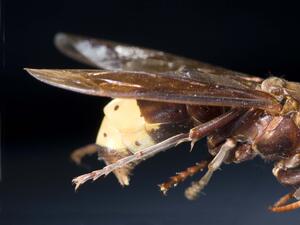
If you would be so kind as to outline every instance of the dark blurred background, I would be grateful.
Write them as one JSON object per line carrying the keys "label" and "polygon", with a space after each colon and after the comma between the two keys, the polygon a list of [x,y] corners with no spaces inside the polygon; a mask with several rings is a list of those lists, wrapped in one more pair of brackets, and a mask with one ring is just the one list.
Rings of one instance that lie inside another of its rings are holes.
{"label": "dark blurred background", "polygon": [[113,40],[166,51],[212,63],[239,71],[264,77],[274,75],[300,82],[298,74],[300,70],[299,55],[300,50],[299,7],[284,1],[181,1],[175,0],[153,1],[127,1],[121,0],[91,1],[51,0],[47,1],[29,0],[1,0],[1,33],[2,37],[1,64],[1,174],[0,225],[15,225],[52,224],[58,225],[131,224],[255,224],[300,224],[299,211],[283,214],[271,214],[266,208],[289,190],[281,186],[271,174],[272,164],[266,164],[260,159],[238,165],[225,165],[215,175],[206,190],[197,201],[191,202],[185,199],[183,195],[184,188],[190,184],[191,180],[173,190],[165,197],[158,191],[157,184],[165,181],[168,177],[203,158],[206,152],[205,141],[198,144],[191,154],[187,145],[183,145],[146,161],[135,169],[131,184],[128,188],[121,188],[112,174],[106,178],[83,186],[76,194],[70,181],[73,177],[104,166],[92,156],[84,161],[90,168],[77,167],[70,161],[69,156],[73,149],[94,142],[103,114],[102,109],[109,99],[86,96],[51,87],[37,81],[23,71],[23,67],[44,68],[88,68],[61,55],[53,46],[53,36],[58,32],[67,32]]}

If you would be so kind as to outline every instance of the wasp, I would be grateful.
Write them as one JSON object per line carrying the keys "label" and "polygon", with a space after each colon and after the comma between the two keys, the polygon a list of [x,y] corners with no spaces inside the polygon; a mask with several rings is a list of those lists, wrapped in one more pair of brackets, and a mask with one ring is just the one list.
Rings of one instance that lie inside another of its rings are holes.
{"label": "wasp", "polygon": [[[184,171],[178,173],[160,186],[161,191],[165,193],[188,177],[205,170],[205,175],[186,189],[185,196],[189,199],[195,199],[209,182],[214,173],[224,163],[240,163],[252,159],[257,156],[274,163],[273,174],[281,184],[291,187],[293,191],[282,198],[269,208],[273,212],[285,212],[300,208],[300,83],[291,82],[278,77],[270,77],[266,79],[233,71],[194,60],[155,50],[131,46],[109,41],[68,34],[60,33],[55,36],[55,45],[64,54],[78,61],[99,69],[26,69],[34,78],[51,85],[84,94],[114,98],[104,109],[104,117],[95,143],[76,150],[71,156],[78,164],[86,154],[98,153],[100,159],[105,160],[105,167],[72,179],[76,189],[89,180],[94,180],[113,172],[121,185],[128,185],[132,169],[141,161],[184,142],[190,142],[192,147],[199,139],[206,137],[208,149],[212,159],[202,161]],[[290,203],[293,198],[297,199]]]}

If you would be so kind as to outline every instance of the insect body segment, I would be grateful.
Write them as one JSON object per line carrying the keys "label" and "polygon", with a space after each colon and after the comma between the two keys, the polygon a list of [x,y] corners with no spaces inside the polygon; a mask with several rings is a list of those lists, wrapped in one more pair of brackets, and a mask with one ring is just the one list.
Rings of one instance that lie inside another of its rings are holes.
{"label": "insect body segment", "polygon": [[[111,164],[117,160],[133,154],[141,150],[151,146],[179,133],[186,131],[192,127],[192,121],[187,115],[184,105],[174,104],[161,104],[161,103],[141,101],[133,99],[113,99],[104,109],[105,116],[103,120],[97,137],[96,144],[100,147],[98,153],[100,158],[104,159],[107,164]],[[134,162],[128,166],[113,171],[122,185],[129,185],[129,174],[131,170],[138,162]]]}
{"label": "insect body segment", "polygon": [[104,112],[105,116],[102,122],[97,138],[96,143],[101,146],[105,146],[107,148],[117,150],[118,152],[125,151],[130,151],[132,154],[139,150],[154,144],[155,142],[151,137],[149,133],[150,130],[155,130],[159,129],[159,124],[150,124],[146,122],[144,117],[142,116],[136,100],[130,99],[114,99],[104,108]]}
{"label": "insect body segment", "polygon": [[[117,160],[134,153],[138,150],[150,146],[155,143],[147,131],[147,125],[144,119],[141,115],[139,108],[137,105],[136,100],[130,99],[113,99],[104,109],[105,116],[103,120],[97,137],[96,144],[100,146],[100,150],[98,151],[99,157],[104,159],[107,164],[114,162]],[[121,185],[129,185],[129,173],[133,166],[133,165],[118,169],[114,172]],[[152,125],[152,129],[158,129],[158,125],[156,126]]]}
{"label": "insect body segment", "polygon": [[188,188],[185,193],[187,198],[194,200],[209,182],[214,172],[224,163],[240,163],[258,156],[274,163],[273,173],[279,182],[297,190],[282,198],[269,209],[274,212],[282,212],[300,208],[300,202],[286,203],[293,197],[300,200],[300,84],[275,77],[264,79],[166,53],[159,51],[125,45],[119,43],[72,35],[58,34],[55,40],[56,46],[64,53],[74,59],[103,70],[27,69],[29,73],[39,80],[54,86],[90,95],[110,97],[114,98],[104,109],[105,115],[95,144],[76,151],[72,156],[78,164],[84,155],[97,151],[99,155],[107,164],[104,168],[78,177],[73,180],[77,188],[88,180],[95,180],[113,171],[122,185],[128,185],[130,172],[140,161],[184,142],[194,143],[203,137],[207,137],[208,150],[213,158],[210,162],[201,163],[171,178],[169,182],[164,183],[160,186],[162,191],[166,191],[192,175],[207,168],[203,177]]}

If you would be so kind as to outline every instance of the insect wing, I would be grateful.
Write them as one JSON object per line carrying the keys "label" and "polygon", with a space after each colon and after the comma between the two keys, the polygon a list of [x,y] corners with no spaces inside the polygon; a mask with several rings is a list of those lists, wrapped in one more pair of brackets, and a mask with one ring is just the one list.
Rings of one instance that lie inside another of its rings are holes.
{"label": "insect wing", "polygon": [[157,72],[180,71],[175,75],[179,78],[203,82],[203,81],[208,80],[214,84],[222,81],[234,87],[247,87],[254,88],[256,85],[263,80],[260,78],[237,72],[194,60],[182,57],[156,50],[148,49],[105,40],[98,39],[68,34],[60,33],[55,36],[55,44],[60,51],[70,57],[78,61],[91,66],[108,70],[144,71],[145,72]]}
{"label": "insect wing", "polygon": [[270,110],[278,110],[280,106],[276,99],[267,93],[256,90],[235,88],[218,85],[213,85],[182,79],[176,79],[176,76],[168,74],[122,71],[83,70],[59,70],[37,69],[27,69],[28,72],[36,78],[51,85],[78,92],[91,95],[102,96],[106,96],[114,98],[134,98],[134,99],[176,103],[196,105],[221,106],[240,107],[253,107]]}
{"label": "insect wing", "polygon": [[78,61],[91,66],[108,70],[125,70],[136,71],[157,72],[172,71],[177,70],[184,65],[193,67],[198,63],[196,61],[168,54],[161,51],[154,50],[122,44],[115,42],[80,36],[68,34],[60,33],[55,36],[55,45],[61,52]]}

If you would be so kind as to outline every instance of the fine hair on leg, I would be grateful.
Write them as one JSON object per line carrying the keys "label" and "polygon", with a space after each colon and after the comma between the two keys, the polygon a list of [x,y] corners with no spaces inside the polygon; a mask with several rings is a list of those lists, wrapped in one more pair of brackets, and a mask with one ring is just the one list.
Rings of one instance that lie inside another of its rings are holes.
{"label": "fine hair on leg", "polygon": [[169,178],[169,181],[163,183],[158,185],[163,194],[166,194],[169,190],[170,189],[176,186],[184,181],[189,177],[193,176],[197,173],[201,172],[202,171],[207,167],[208,163],[209,162],[204,160],[202,161],[201,161],[195,165],[187,168],[186,170],[176,173],[176,175]]}
{"label": "fine hair on leg", "polygon": [[226,160],[231,150],[236,146],[236,142],[232,139],[228,138],[224,144],[222,146],[220,150],[210,163],[208,165],[208,170],[205,174],[199,181],[192,183],[192,185],[186,189],[185,194],[186,198],[190,200],[192,200],[196,199],[199,194],[203,189],[209,182],[213,174],[216,170],[220,168],[221,164]]}
{"label": "fine hair on leg", "polygon": [[190,140],[188,138],[188,134],[179,134],[175,136],[174,136],[159,143],[141,150],[129,156],[123,158],[114,163],[110,164],[106,166],[102,169],[93,171],[89,173],[79,176],[73,179],[72,181],[75,185],[75,190],[77,190],[81,184],[82,184],[89,180],[95,180],[102,176],[106,176],[107,175],[116,169],[120,168],[132,162],[133,162],[150,157],[150,156],[175,146],[179,143]]}
{"label": "fine hair on leg", "polygon": [[143,159],[145,159],[160,152],[173,147],[180,143],[193,141],[196,138],[203,137],[208,135],[216,129],[220,128],[224,126],[237,117],[243,112],[239,110],[233,109],[213,119],[194,128],[188,133],[182,133],[169,138],[161,142],[154,145],[141,150],[129,156],[125,157],[121,159],[116,162],[106,166],[102,169],[93,171],[87,174],[82,175],[75,178],[71,181],[75,184],[75,191],[82,184],[89,180],[95,180],[102,176],[106,176],[107,175],[116,169],[120,168],[130,163]]}

